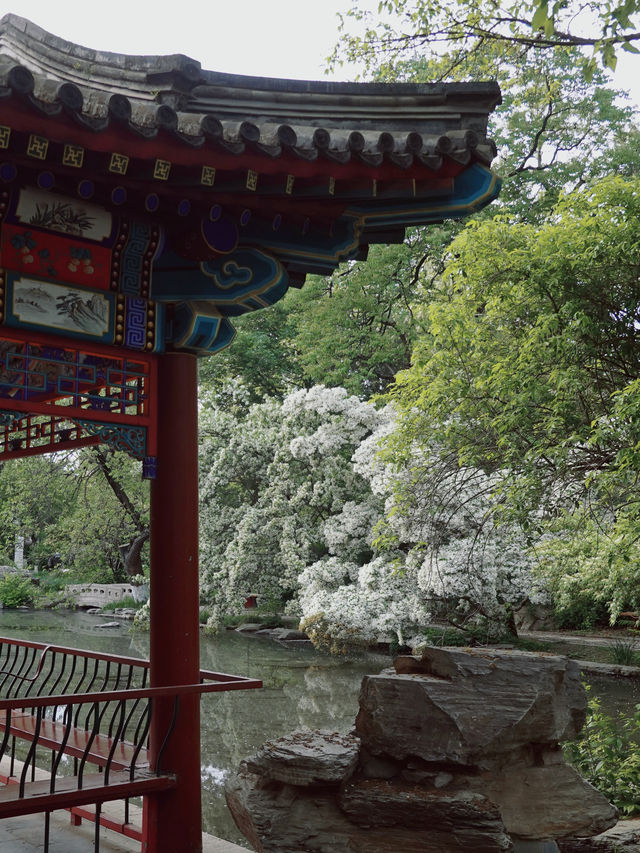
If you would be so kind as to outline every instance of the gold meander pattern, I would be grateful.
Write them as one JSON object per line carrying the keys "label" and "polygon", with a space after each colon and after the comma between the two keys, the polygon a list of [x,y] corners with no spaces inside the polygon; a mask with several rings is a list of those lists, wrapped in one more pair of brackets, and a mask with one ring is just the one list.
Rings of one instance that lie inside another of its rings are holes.
{"label": "gold meander pattern", "polygon": [[48,150],[49,140],[43,137],[38,136],[34,134],[30,134],[27,150],[28,156],[41,160],[45,160],[47,156]]}
{"label": "gold meander pattern", "polygon": [[109,167],[110,172],[121,175],[125,175],[127,171],[129,163],[129,157],[125,155],[114,152],[111,155]]}
{"label": "gold meander pattern", "polygon": [[65,144],[63,155],[63,165],[78,168],[82,168],[84,157],[84,148],[81,146],[70,144]]}
{"label": "gold meander pattern", "polygon": [[201,183],[206,186],[213,186],[215,181],[215,177],[216,171],[215,167],[208,166],[204,165],[206,166],[202,166],[201,177]]}
{"label": "gold meander pattern", "polygon": [[160,159],[156,159],[154,167],[153,175],[154,179],[164,181],[168,180],[171,168],[171,163],[172,162]]}

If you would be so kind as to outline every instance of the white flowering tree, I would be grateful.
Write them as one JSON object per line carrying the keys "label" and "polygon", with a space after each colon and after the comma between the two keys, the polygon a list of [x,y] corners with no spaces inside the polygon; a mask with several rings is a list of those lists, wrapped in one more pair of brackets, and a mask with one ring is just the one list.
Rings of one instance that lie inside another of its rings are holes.
{"label": "white flowering tree", "polygon": [[364,442],[354,456],[356,470],[369,472],[373,491],[385,497],[385,524],[379,531],[379,548],[394,546],[404,555],[405,573],[414,577],[434,616],[443,616],[460,627],[483,625],[489,635],[515,631],[512,612],[528,599],[533,602],[546,601],[546,593],[534,577],[534,562],[529,545],[520,526],[505,521],[502,517],[502,494],[498,475],[491,476],[476,468],[458,466],[457,462],[434,447],[412,446],[402,465],[393,467],[378,454],[372,454],[372,442]]}
{"label": "white flowering tree", "polygon": [[375,408],[346,393],[345,389],[317,387],[292,393],[282,401],[270,400],[251,406],[239,414],[205,405],[202,415],[203,431],[201,446],[201,501],[202,583],[204,596],[213,607],[215,617],[239,610],[247,594],[258,594],[263,602],[270,599],[276,604],[297,600],[300,574],[311,564],[330,553],[325,527],[326,522],[345,513],[348,503],[358,507],[356,527],[328,531],[328,538],[344,537],[346,549],[360,560],[370,556],[373,523],[380,517],[381,501],[373,496],[365,478],[355,470],[350,461],[357,446],[378,427],[382,416]]}
{"label": "white flowering tree", "polygon": [[476,469],[452,469],[437,455],[417,451],[399,468],[381,458],[379,450],[395,426],[391,408],[377,409],[340,389],[318,386],[288,395],[283,401],[268,400],[238,411],[205,405],[203,420],[201,496],[203,593],[214,611],[213,619],[238,611],[249,593],[301,615],[303,625],[317,644],[336,650],[358,643],[374,643],[380,635],[395,637],[403,645],[408,633],[425,625],[435,614],[462,625],[483,625],[498,634],[510,623],[511,609],[534,595],[527,546],[516,527],[496,524],[497,503],[491,478]]}

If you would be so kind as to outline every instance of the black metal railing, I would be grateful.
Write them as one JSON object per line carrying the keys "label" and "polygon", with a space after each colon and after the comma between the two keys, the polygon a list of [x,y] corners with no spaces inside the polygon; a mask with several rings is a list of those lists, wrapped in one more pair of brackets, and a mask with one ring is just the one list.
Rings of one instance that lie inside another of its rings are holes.
{"label": "black metal railing", "polygon": [[[164,790],[176,785],[170,769],[162,766],[163,751],[174,730],[182,696],[261,687],[260,680],[202,670],[197,684],[149,688],[149,661],[0,637],[0,765],[6,769],[0,772],[0,817],[41,812],[45,814],[45,852],[48,848],[50,828],[49,813],[58,808],[78,809],[93,803],[95,814],[81,813],[95,820],[95,851],[99,851],[100,827],[102,802],[125,799],[125,825],[128,825],[129,798]],[[173,706],[152,768],[149,761],[148,737],[155,704],[159,701]],[[140,829],[126,833],[143,841]]]}

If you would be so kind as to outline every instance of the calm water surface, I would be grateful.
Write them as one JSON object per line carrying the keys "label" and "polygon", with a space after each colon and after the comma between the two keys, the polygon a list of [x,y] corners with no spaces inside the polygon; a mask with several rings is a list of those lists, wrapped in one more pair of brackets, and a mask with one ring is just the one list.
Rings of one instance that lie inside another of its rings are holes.
{"label": "calm water surface", "polygon": [[[361,679],[364,674],[379,671],[391,662],[388,657],[372,655],[353,660],[336,659],[322,655],[307,647],[286,647],[269,640],[245,636],[235,632],[225,632],[217,637],[201,637],[201,668],[255,677],[264,682],[262,691],[232,692],[202,696],[202,746],[203,824],[207,832],[248,847],[227,812],[223,794],[223,782],[244,757],[252,753],[266,740],[277,737],[302,726],[347,731],[353,725]],[[123,622],[119,628],[99,628],[103,622],[115,620],[86,615],[82,612],[29,612],[0,610],[0,635],[137,657],[148,657],[148,635],[130,632],[130,623]],[[615,679],[593,678],[591,692],[601,697],[603,709],[614,716],[618,711],[631,712],[640,699],[640,682],[635,679]]]}
{"label": "calm water surface", "polygon": [[[240,691],[202,696],[201,704],[202,740],[203,826],[207,832],[248,847],[227,812],[223,794],[223,781],[238,765],[242,758],[250,754],[266,740],[277,737],[302,726],[347,731],[354,723],[361,679],[364,674],[378,671],[389,664],[389,658],[371,655],[355,660],[333,659],[306,647],[284,647],[274,642],[233,632],[225,632],[217,637],[201,637],[201,668],[262,679],[264,686],[261,691]],[[48,612],[0,611],[0,635],[136,657],[148,657],[148,635],[129,632],[131,623],[123,622],[119,628],[99,628],[106,619],[79,612]]]}

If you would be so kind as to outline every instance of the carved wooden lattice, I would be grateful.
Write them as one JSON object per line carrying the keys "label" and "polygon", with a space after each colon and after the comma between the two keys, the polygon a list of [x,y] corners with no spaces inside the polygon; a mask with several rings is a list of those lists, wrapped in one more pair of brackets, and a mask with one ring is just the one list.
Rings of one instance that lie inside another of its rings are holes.
{"label": "carved wooden lattice", "polygon": [[25,334],[3,331],[0,340],[0,458],[12,458],[104,442],[137,458],[148,460],[156,455],[155,400],[156,371],[154,357],[101,346],[80,347],[41,335]]}

